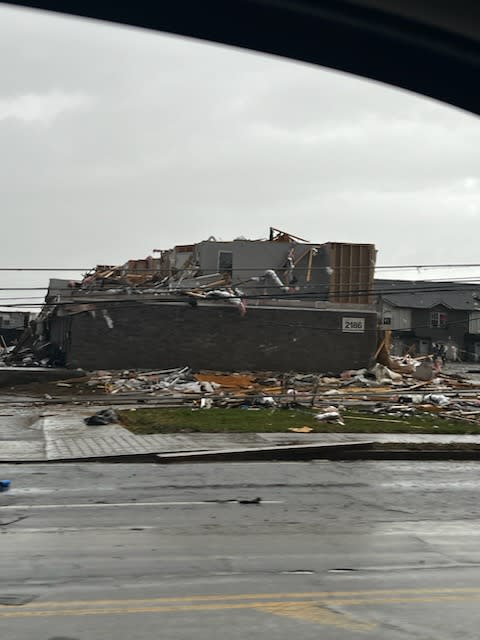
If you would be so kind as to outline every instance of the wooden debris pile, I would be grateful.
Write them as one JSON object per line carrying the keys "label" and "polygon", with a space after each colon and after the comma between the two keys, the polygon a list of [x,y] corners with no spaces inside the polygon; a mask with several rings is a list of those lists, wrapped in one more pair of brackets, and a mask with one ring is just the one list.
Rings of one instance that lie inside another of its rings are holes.
{"label": "wooden debris pile", "polygon": [[[342,412],[346,409],[359,409],[362,413],[399,419],[428,414],[464,421],[480,427],[480,382],[461,374],[442,372],[430,357],[406,361],[389,360],[393,368],[378,363],[370,369],[349,370],[336,377],[323,375],[290,373],[280,374],[247,372],[237,373],[202,371],[194,374],[188,367],[154,371],[99,371],[92,374],[85,386],[102,393],[140,399],[149,398],[163,406],[183,405],[204,408],[218,407],[273,408],[286,408],[303,407],[315,412],[318,421],[337,422],[342,425]],[[408,373],[397,371],[402,367],[408,367]]]}

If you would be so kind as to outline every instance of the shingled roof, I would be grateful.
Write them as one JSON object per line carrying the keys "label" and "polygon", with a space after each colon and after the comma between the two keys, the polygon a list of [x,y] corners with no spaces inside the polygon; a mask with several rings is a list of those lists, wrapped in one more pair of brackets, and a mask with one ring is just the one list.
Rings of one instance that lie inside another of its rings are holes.
{"label": "shingled roof", "polygon": [[376,279],[374,283],[374,291],[377,296],[392,306],[406,308],[418,308],[428,309],[440,305],[450,309],[457,310],[473,311],[477,309],[480,311],[480,284],[471,284],[445,281],[443,282]]}

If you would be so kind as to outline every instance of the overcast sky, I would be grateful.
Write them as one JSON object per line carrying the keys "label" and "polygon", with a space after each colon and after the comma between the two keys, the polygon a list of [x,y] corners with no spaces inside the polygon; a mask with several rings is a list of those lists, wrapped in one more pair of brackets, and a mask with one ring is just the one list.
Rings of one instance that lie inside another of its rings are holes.
{"label": "overcast sky", "polygon": [[[354,77],[282,59],[129,28],[0,6],[0,184],[2,204],[1,266],[61,266],[88,267],[100,263],[117,264],[151,254],[152,249],[199,241],[213,235],[221,239],[267,237],[270,224],[315,242],[343,241],[376,243],[379,264],[479,262],[480,124],[478,118],[423,98]],[[0,286],[41,286],[49,275],[0,275]],[[440,273],[422,273],[420,277],[439,277]]]}

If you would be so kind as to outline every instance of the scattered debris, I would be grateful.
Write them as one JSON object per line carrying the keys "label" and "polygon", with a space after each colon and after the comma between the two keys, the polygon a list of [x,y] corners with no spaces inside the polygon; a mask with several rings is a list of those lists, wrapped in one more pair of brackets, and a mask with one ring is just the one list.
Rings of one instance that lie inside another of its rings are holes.
{"label": "scattered debris", "polygon": [[315,419],[322,422],[332,422],[337,423],[341,425],[345,425],[341,417],[339,409],[333,406],[330,406],[325,408],[322,412],[315,415]]}
{"label": "scattered debris", "polygon": [[269,396],[263,396],[265,397],[260,397],[258,400],[258,404],[262,406],[269,407],[274,407],[276,406],[276,402],[273,397]]}
{"label": "scattered debris", "polygon": [[402,374],[393,371],[387,367],[379,363],[376,363],[371,371],[375,376],[377,381],[381,384],[389,384],[392,382],[403,382]]}
{"label": "scattered debris", "polygon": [[157,371],[146,371],[130,370],[110,372],[106,371],[98,371],[93,374],[86,385],[91,388],[96,388],[110,394],[125,393],[151,393],[160,392],[205,393],[212,393],[216,388],[215,384],[207,381],[197,381],[188,367]]}
{"label": "scattered debris", "polygon": [[261,496],[253,499],[242,499],[222,498],[218,498],[205,500],[206,503],[223,504],[260,504],[262,500]]}
{"label": "scattered debris", "polygon": [[441,406],[445,406],[450,404],[450,399],[446,396],[442,394],[428,394],[423,397],[423,403],[431,403],[435,405]]}
{"label": "scattered debris", "polygon": [[[225,389],[229,388],[237,390],[238,389],[243,389],[247,390],[252,389],[256,379],[254,375],[250,374],[242,374],[238,373],[228,374],[222,374],[214,372],[201,372],[195,374],[194,378],[198,381],[209,382],[218,388],[221,387]],[[272,386],[279,386],[280,382],[275,378],[268,378],[263,382]]]}
{"label": "scattered debris", "polygon": [[312,428],[308,426],[304,426],[300,427],[292,427],[288,429],[288,431],[296,433],[309,433],[313,431],[313,428]]}
{"label": "scattered debris", "polygon": [[247,505],[258,505],[261,503],[262,499],[261,497],[257,497],[253,499],[248,499],[238,500],[238,504]]}
{"label": "scattered debris", "polygon": [[106,409],[98,412],[92,416],[88,417],[84,419],[85,424],[89,426],[99,426],[114,423],[118,421],[118,417],[115,411],[111,409]]}
{"label": "scattered debris", "polygon": [[432,358],[429,357],[413,368],[412,377],[417,380],[425,381],[429,381],[433,380],[435,372],[434,362]]}

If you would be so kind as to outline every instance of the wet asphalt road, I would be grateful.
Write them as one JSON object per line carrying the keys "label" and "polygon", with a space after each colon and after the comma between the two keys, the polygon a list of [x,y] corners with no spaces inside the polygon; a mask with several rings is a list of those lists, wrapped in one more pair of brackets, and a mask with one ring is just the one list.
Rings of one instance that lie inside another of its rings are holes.
{"label": "wet asphalt road", "polygon": [[[191,465],[103,464],[1,465],[0,476],[12,480],[12,492],[0,495],[0,638],[7,640],[123,640],[249,638],[348,640],[355,638],[477,639],[480,620],[480,463],[349,463],[313,462]],[[261,496],[260,504],[241,503]]]}

